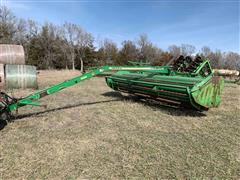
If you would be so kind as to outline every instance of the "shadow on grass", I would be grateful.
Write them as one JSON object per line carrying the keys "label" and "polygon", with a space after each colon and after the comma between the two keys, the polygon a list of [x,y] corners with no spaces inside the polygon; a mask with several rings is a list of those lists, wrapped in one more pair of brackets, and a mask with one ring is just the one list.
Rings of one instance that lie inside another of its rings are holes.
{"label": "shadow on grass", "polygon": [[101,95],[108,97],[112,97],[124,100],[131,101],[139,103],[141,103],[144,105],[146,105],[154,110],[160,110],[168,114],[175,116],[185,116],[198,117],[202,117],[207,115],[204,113],[193,109],[189,107],[177,106],[173,106],[168,104],[164,104],[160,102],[156,102],[156,101],[142,99],[136,96],[130,96],[132,95],[127,96],[123,96],[120,92],[115,91],[111,91],[109,92],[104,93]]}
{"label": "shadow on grass", "polygon": [[[182,107],[177,107],[169,106],[165,104],[161,104],[158,102],[148,101],[142,100],[136,97],[132,96],[124,96],[120,93],[115,91],[111,91],[109,92],[103,93],[102,95],[106,97],[111,97],[115,99],[109,100],[92,102],[84,103],[80,103],[72,105],[68,105],[61,107],[57,108],[49,109],[43,111],[32,113],[24,114],[13,117],[13,120],[20,120],[26,118],[31,117],[50,112],[62,110],[67,109],[75,108],[75,107],[91,105],[105,103],[124,100],[140,103],[149,107],[152,108],[153,111],[160,110],[170,115],[177,116],[183,116],[200,117],[205,116],[207,115],[203,113],[195,110]],[[4,121],[0,121],[0,130],[2,130],[7,124],[8,123]]]}
{"label": "shadow on grass", "polygon": [[68,105],[61,107],[57,108],[49,109],[43,111],[32,113],[20,115],[19,115],[13,120],[21,120],[21,119],[30,117],[46,113],[56,111],[67,109],[76,108],[74,107],[84,106],[97,104],[106,103],[110,102],[119,101],[118,99],[114,99],[112,100],[98,101],[94,102],[80,103],[72,105]]}
{"label": "shadow on grass", "polygon": [[2,121],[1,119],[0,124],[0,130],[1,130],[7,125],[7,121]]}
{"label": "shadow on grass", "polygon": [[[62,110],[67,109],[69,109],[81,106],[91,105],[105,103],[117,101],[119,101],[119,99],[112,99],[114,100],[109,100],[93,102],[84,103],[80,103],[72,105],[68,105],[61,107],[57,108],[49,109],[43,111],[31,113],[25,114],[14,116],[13,116],[11,120],[16,121],[18,121],[22,119],[35,116],[43,114],[50,112]],[[8,124],[7,121],[0,121],[0,130],[1,130]]]}

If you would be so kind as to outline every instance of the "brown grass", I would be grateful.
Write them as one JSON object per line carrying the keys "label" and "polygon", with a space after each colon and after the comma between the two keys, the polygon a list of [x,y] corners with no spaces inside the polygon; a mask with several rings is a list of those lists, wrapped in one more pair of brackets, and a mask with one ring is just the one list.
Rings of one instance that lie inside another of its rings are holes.
{"label": "brown grass", "polygon": [[[1,139],[0,153],[1,173],[1,179],[91,179],[99,178],[118,179],[135,178],[154,179],[158,178],[173,179],[184,179],[195,178],[204,179],[208,178],[229,179],[240,179],[240,173],[240,94],[240,86],[230,84],[224,89],[223,102],[219,108],[212,109],[205,113],[198,113],[194,111],[166,108],[151,104],[142,103],[128,98],[124,98],[106,86],[103,78],[95,78],[50,96],[43,98],[41,102],[48,105],[47,109],[29,106],[21,109],[18,118],[0,131]],[[53,72],[41,72],[39,79],[40,88],[55,83],[79,74],[77,71],[55,71]],[[19,96],[29,94],[31,90],[18,91],[15,95]]]}

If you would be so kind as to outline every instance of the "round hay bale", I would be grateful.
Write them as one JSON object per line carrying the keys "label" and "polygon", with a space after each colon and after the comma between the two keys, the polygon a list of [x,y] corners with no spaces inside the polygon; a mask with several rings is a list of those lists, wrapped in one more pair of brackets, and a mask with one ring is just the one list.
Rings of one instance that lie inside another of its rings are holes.
{"label": "round hay bale", "polygon": [[239,71],[235,70],[221,69],[214,69],[214,73],[217,75],[224,76],[239,76]]}
{"label": "round hay bale", "polygon": [[0,63],[5,64],[25,64],[25,56],[23,46],[19,45],[4,44],[0,44]]}
{"label": "round hay bale", "polygon": [[5,79],[4,68],[4,64],[0,64],[0,89],[3,89],[5,85]]}
{"label": "round hay bale", "polygon": [[9,89],[17,89],[22,88],[20,89],[32,88],[36,89],[37,87],[37,73],[36,68],[35,66],[25,65],[5,65],[5,78],[6,88]]}

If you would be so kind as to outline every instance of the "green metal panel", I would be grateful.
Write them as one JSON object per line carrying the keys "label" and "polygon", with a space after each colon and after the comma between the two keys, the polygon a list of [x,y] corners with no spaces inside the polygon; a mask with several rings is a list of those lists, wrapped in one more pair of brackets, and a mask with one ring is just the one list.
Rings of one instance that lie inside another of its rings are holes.
{"label": "green metal panel", "polygon": [[223,90],[224,85],[224,81],[222,77],[212,77],[207,83],[203,85],[197,90],[193,92],[191,92],[191,94],[195,102],[200,105],[208,108],[213,107],[218,107],[221,101],[221,94]]}
{"label": "green metal panel", "polygon": [[162,70],[158,72],[151,73],[147,72],[137,72],[119,71],[111,76],[106,77],[106,82],[108,86],[115,90],[120,91],[126,92],[140,96],[156,99],[163,99],[166,101],[174,101],[181,104],[190,106],[196,109],[201,110],[206,110],[212,107],[216,107],[220,104],[221,100],[221,93],[223,89],[224,83],[223,79],[218,77],[213,77],[213,72],[208,60],[202,61],[198,59],[196,64],[194,68],[191,73],[185,71],[182,64],[178,64],[178,70],[175,70],[169,66],[164,66],[164,71]]}

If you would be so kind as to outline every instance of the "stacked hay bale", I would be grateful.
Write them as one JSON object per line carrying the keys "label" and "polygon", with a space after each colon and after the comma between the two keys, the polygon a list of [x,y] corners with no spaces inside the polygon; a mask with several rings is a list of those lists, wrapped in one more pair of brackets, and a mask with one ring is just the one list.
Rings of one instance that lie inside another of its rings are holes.
{"label": "stacked hay bale", "polygon": [[224,76],[231,76],[229,77],[239,76],[240,72],[239,74],[239,71],[235,70],[221,69],[214,69],[214,73],[217,75]]}
{"label": "stacked hay bale", "polygon": [[0,64],[0,90],[4,88],[5,86],[5,78],[4,65],[2,64]]}
{"label": "stacked hay bale", "polygon": [[0,63],[3,64],[25,64],[25,56],[23,46],[19,45],[2,44],[0,44]]}
{"label": "stacked hay bale", "polygon": [[15,89],[22,88],[20,89],[33,88],[37,88],[37,73],[36,68],[35,66],[25,65],[25,56],[23,47],[20,45],[18,45],[0,44],[0,89]]}
{"label": "stacked hay bale", "polygon": [[236,70],[220,69],[214,69],[214,74],[218,76],[223,76],[225,80],[225,82],[229,83],[233,83],[240,84],[240,72]]}

